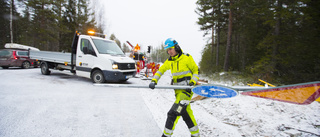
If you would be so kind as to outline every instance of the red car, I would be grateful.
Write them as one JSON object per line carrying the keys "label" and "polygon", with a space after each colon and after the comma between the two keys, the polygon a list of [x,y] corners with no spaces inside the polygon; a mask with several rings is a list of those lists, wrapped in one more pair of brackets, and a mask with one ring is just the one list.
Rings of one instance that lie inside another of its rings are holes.
{"label": "red car", "polygon": [[28,51],[26,50],[7,49],[2,49],[1,51],[0,49],[0,67],[3,67],[1,68],[6,69],[10,67],[19,67],[27,69],[33,66],[34,67],[38,67],[38,64],[36,60],[30,59],[28,55]]}

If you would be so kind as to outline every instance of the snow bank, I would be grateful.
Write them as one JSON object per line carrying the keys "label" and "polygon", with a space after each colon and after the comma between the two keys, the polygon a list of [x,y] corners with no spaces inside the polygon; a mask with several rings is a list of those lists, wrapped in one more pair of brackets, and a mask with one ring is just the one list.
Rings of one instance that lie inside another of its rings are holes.
{"label": "snow bank", "polygon": [[[320,136],[320,103],[316,101],[309,105],[299,105],[281,102],[248,96],[239,95],[235,97],[227,99],[219,99],[209,98],[195,102],[191,104],[196,119],[200,128],[201,136],[206,137],[220,136],[227,137],[238,137],[247,136],[245,137],[268,136],[280,137],[287,136]],[[166,117],[166,115],[175,99],[173,90],[165,90],[157,89],[153,90],[147,89],[140,89],[140,93],[144,99],[160,128],[164,128]],[[174,137],[180,137],[191,136],[184,122],[181,117],[173,134]],[[160,79],[158,85],[166,85],[170,83],[170,72],[167,71]],[[211,81],[210,84],[217,84],[228,85],[233,83],[227,82],[228,83],[222,81],[216,82]],[[144,81],[145,85],[150,81]]]}

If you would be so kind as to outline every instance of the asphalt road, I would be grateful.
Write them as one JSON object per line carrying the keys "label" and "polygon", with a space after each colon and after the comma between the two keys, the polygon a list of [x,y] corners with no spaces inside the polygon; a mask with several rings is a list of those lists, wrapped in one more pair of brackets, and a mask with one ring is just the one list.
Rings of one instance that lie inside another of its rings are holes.
{"label": "asphalt road", "polygon": [[[160,136],[162,132],[153,118],[151,112],[145,104],[137,89],[132,89],[101,87],[93,86],[91,80],[71,75],[60,73],[53,73],[48,76],[40,74],[40,68],[32,69],[0,69],[0,137],[33,137],[37,136],[70,137],[130,137],[128,136],[143,137]],[[138,79],[131,79],[126,83],[135,83]]]}

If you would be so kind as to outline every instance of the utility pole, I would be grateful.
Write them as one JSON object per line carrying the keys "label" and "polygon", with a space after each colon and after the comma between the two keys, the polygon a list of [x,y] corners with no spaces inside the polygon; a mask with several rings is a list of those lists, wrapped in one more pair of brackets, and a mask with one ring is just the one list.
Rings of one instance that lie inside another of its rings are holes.
{"label": "utility pole", "polygon": [[13,43],[13,26],[12,28],[13,24],[12,26],[13,15],[13,11],[12,13],[13,7],[12,9],[13,4],[13,0],[11,0],[10,5],[10,31],[11,39],[11,43]]}

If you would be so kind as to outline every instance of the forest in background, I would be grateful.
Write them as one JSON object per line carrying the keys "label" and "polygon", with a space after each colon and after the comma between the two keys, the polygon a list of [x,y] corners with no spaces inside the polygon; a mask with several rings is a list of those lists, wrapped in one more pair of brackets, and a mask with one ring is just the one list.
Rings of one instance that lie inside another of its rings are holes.
{"label": "forest in background", "polygon": [[244,75],[248,75],[252,76],[256,79],[263,79],[269,82],[287,84],[315,81],[319,80],[320,76],[320,46],[319,42],[320,38],[320,0],[198,0],[196,12],[199,16],[197,23],[206,36],[210,38],[202,52],[202,59],[200,63],[200,68],[202,72],[209,75],[218,72],[238,72]]}
{"label": "forest in background", "polygon": [[[13,19],[12,17],[13,42],[21,44],[28,45],[38,48],[41,50],[52,51],[63,51],[70,52],[73,35],[76,31],[86,33],[88,29],[103,32],[101,25],[96,24],[94,13],[89,6],[89,0],[26,0],[0,0],[0,15],[2,15],[0,20],[0,24],[2,24],[2,28],[0,30],[0,45],[3,45],[6,43],[10,43],[11,39],[10,30],[10,7],[12,4],[12,11]],[[4,48],[2,46],[0,48]]]}
{"label": "forest in background", "polygon": [[[202,52],[202,58],[199,65],[202,74],[212,75],[221,72],[236,72],[237,74],[246,75],[255,79],[263,79],[269,82],[274,83],[290,84],[304,82],[315,81],[319,80],[320,74],[320,46],[319,42],[320,36],[320,1],[316,0],[199,0],[194,4],[198,5],[195,11],[199,16],[197,23],[203,32],[205,37],[209,39]],[[93,9],[90,9],[90,0],[0,0],[0,22],[3,26],[0,30],[0,46],[10,42],[10,3],[12,3],[13,11],[13,42],[36,47],[41,50],[70,52],[73,33],[77,30],[81,32],[86,32],[89,28],[103,33],[103,24],[98,24],[95,17]],[[169,57],[163,49],[163,45],[158,44],[161,46],[152,50],[151,59],[163,62]],[[120,48],[122,43],[112,34],[109,39],[115,40]],[[127,52],[131,49],[124,42],[121,47]]]}

